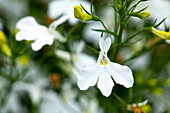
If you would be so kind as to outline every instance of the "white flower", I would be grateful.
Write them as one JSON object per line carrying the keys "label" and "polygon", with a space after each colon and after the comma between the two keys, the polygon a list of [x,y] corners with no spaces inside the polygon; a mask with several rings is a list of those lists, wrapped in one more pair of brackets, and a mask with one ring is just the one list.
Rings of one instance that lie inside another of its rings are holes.
{"label": "white flower", "polygon": [[21,40],[34,40],[34,41],[31,45],[33,50],[36,51],[37,51],[43,47],[43,46],[47,44],[48,45],[52,45],[52,44],[54,40],[54,38],[55,38],[62,42],[66,41],[66,40],[60,33],[55,30],[57,26],[61,24],[66,21],[68,17],[64,16],[50,24],[49,28],[46,27],[42,25],[39,25],[33,17],[29,16],[23,18],[17,22],[16,27],[19,31],[16,36],[16,40],[20,41]]}
{"label": "white flower", "polygon": [[[73,60],[74,66],[72,69],[73,74],[74,73],[73,76],[73,80],[76,81],[77,81],[77,77],[75,77],[77,76],[79,76],[80,69],[84,67],[85,66],[92,64],[94,64],[96,61],[97,60],[93,57],[86,54],[82,52],[85,46],[85,42],[83,41],[75,41],[73,42],[72,42],[70,47],[71,47],[72,54],[70,54],[70,53],[66,51],[60,50],[59,49],[55,51],[55,53],[57,56],[58,57],[68,62],[71,62],[69,61]],[[69,69],[64,66],[65,67],[63,68],[68,70]],[[88,65],[87,63],[88,61]],[[75,76],[74,75],[77,75]]]}
{"label": "white flower", "polygon": [[44,90],[43,91],[44,87],[46,87],[48,84],[48,79],[42,79],[40,80],[35,83],[27,83],[20,81],[21,82],[16,82],[14,85],[14,89],[15,91],[19,91],[23,90],[28,91],[29,94],[34,104],[38,104],[40,101],[42,97],[42,94]]}
{"label": "white flower", "polygon": [[131,69],[129,67],[121,65],[116,63],[110,62],[109,58],[107,57],[107,53],[111,45],[111,39],[109,38],[108,37],[105,41],[102,37],[99,42],[99,44],[101,51],[99,55],[97,63],[92,65],[87,66],[82,69],[80,74],[78,77],[78,85],[81,90],[87,90],[90,86],[94,86],[97,82],[98,81],[97,87],[99,88],[103,95],[105,95],[107,98],[111,93],[112,89],[114,85],[112,78],[113,78],[115,82],[124,86],[127,88],[132,87],[134,82]]}
{"label": "white flower", "polygon": [[84,110],[84,113],[104,113],[104,110],[99,106],[99,102],[98,101],[95,97],[91,97],[90,100],[88,96],[81,96],[80,99],[80,105],[82,109],[83,112]]}
{"label": "white flower", "polygon": [[73,105],[71,106],[70,106],[63,101],[60,95],[59,95],[55,92],[51,91],[47,91],[43,93],[43,100],[40,106],[40,113],[83,113],[80,111],[76,111],[78,110],[74,109]]}
{"label": "white flower", "polygon": [[69,23],[74,25],[75,24],[79,21],[79,20],[74,17],[74,12],[73,14],[74,10],[74,6],[82,4],[84,8],[88,10],[89,8],[90,10],[90,2],[83,0],[85,1],[81,0],[53,0],[55,1],[51,1],[49,4],[48,9],[48,16],[53,19],[57,18],[58,17],[63,14],[69,16],[69,20],[68,18]]}
{"label": "white flower", "polygon": [[90,56],[87,54],[83,53],[83,50],[85,46],[85,42],[83,41],[76,41],[72,44],[71,48],[73,55],[73,59],[75,66],[81,68],[85,66],[87,66],[87,61],[88,63],[88,65],[94,64],[96,60],[94,57]]}

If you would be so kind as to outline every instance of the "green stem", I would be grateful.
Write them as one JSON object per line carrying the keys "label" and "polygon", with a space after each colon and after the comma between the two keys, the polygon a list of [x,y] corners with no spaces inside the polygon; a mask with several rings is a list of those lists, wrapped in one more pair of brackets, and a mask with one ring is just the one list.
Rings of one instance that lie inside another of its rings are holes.
{"label": "green stem", "polygon": [[122,99],[120,98],[122,97],[120,97],[115,93],[112,94],[116,97],[117,101],[118,100],[125,106],[127,106],[127,103]]}
{"label": "green stem", "polygon": [[[124,27],[122,23],[120,26],[120,29],[119,34],[117,38],[115,38],[115,43],[113,44],[117,45],[115,44],[120,44],[122,40],[122,38]],[[114,50],[113,48],[114,52],[112,61],[115,61],[118,54],[119,48],[119,46],[116,46]]]}
{"label": "green stem", "polygon": [[109,31],[101,19],[99,21],[101,22],[106,31]]}
{"label": "green stem", "polygon": [[[8,81],[6,90],[5,91],[4,96],[0,102],[0,106],[3,107],[4,107],[4,106],[8,100],[10,93],[11,92],[14,81],[13,75],[10,75],[13,73],[13,69],[15,66],[15,58],[13,55],[11,59],[12,60],[12,64],[9,71],[10,71],[9,75],[7,77]],[[0,110],[0,112],[1,112],[1,111]]]}

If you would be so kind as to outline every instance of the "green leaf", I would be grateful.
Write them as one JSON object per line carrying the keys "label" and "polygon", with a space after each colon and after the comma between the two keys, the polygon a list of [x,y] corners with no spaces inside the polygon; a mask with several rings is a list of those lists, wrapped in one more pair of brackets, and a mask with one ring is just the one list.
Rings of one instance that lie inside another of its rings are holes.
{"label": "green leaf", "polygon": [[81,4],[80,5],[85,12],[90,15],[91,15]]}
{"label": "green leaf", "polygon": [[114,35],[116,38],[117,36],[118,35],[114,32],[108,31],[109,30],[97,29],[92,29],[93,31],[102,32],[103,32]]}
{"label": "green leaf", "polygon": [[156,28],[161,24],[162,24],[167,18],[168,17],[164,18],[161,22],[154,26]]}
{"label": "green leaf", "polygon": [[98,54],[99,52],[99,51],[92,47],[88,45],[85,46],[87,47],[93,51]]}

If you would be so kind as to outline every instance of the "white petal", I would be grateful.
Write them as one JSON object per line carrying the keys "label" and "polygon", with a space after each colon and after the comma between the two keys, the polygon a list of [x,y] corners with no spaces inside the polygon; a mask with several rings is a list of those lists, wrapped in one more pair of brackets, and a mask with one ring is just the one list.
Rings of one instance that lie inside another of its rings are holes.
{"label": "white petal", "polygon": [[63,16],[57,20],[51,23],[50,26],[51,27],[55,28],[54,29],[59,25],[65,22],[68,18],[69,17],[65,15]]}
{"label": "white petal", "polygon": [[38,25],[34,17],[28,16],[29,17],[25,17],[19,20],[16,24],[16,28],[20,30],[22,29],[26,29],[29,28],[30,29],[38,26]]}
{"label": "white petal", "polygon": [[105,39],[104,44],[104,52],[107,53],[111,45],[111,41],[110,37],[109,37]]}
{"label": "white petal", "polygon": [[170,44],[170,40],[165,40],[166,43]]}
{"label": "white petal", "polygon": [[16,40],[34,40],[40,37],[41,35],[42,34],[47,33],[47,28],[45,26],[41,25],[39,25],[33,17],[29,16],[27,17],[25,17],[21,19],[17,22],[16,28],[20,30],[19,31],[16,36]]}
{"label": "white petal", "polygon": [[66,37],[62,36],[58,31],[54,31],[53,34],[55,39],[56,39],[61,42],[66,42],[67,41]]}
{"label": "white petal", "polygon": [[131,69],[129,67],[120,65],[120,64],[110,62],[107,66],[107,68],[109,72],[115,81],[117,83],[122,85],[127,88],[132,87],[134,82],[134,81]]}
{"label": "white petal", "polygon": [[82,90],[87,90],[90,86],[94,86],[96,83],[98,78],[101,73],[101,70],[100,65],[94,64],[92,65],[91,65],[87,67],[85,67],[82,71],[81,69],[81,73],[79,75],[81,76],[78,76],[78,87]]}
{"label": "white petal", "polygon": [[16,40],[20,41],[23,40],[34,40],[40,37],[39,35],[43,33],[41,31],[36,29],[31,29],[33,30],[23,30],[19,31],[16,35]]}
{"label": "white petal", "polygon": [[28,17],[25,17],[19,20],[16,24],[16,28],[20,30],[33,30],[37,28],[40,29],[44,30],[45,28],[46,30],[46,27],[42,25],[40,25],[36,22],[35,18],[31,16],[26,16]]}
{"label": "white petal", "polygon": [[110,75],[104,67],[102,73],[99,78],[98,85],[97,85],[100,90],[104,96],[108,97],[111,93],[112,91],[112,89],[114,85],[113,81]]}
{"label": "white petal", "polygon": [[147,104],[148,102],[148,100],[143,101],[145,102],[138,103],[138,106],[142,106]]}
{"label": "white petal", "polygon": [[[48,34],[42,34],[40,35],[41,37],[36,40],[34,40],[36,41],[31,44],[33,50],[36,51],[40,50],[43,46],[47,44],[48,45],[52,45],[52,44],[54,40],[53,36]],[[41,36],[41,35],[42,35],[43,36]]]}
{"label": "white petal", "polygon": [[102,37],[101,39],[100,37],[99,44],[101,51],[107,53],[111,45],[111,41],[110,37],[106,38],[105,41]]}
{"label": "white petal", "polygon": [[99,46],[102,52],[104,52],[104,39],[102,38],[100,38],[99,42]]}
{"label": "white petal", "polygon": [[66,11],[68,7],[67,3],[68,5],[68,1],[64,0],[57,0],[59,1],[54,0],[56,1],[51,1],[48,6],[48,16],[53,19],[54,19],[64,13],[64,11]]}
{"label": "white petal", "polygon": [[[76,64],[80,67],[82,68],[83,67],[94,64],[96,63],[96,59],[93,57],[86,54],[81,53],[76,55],[77,59],[75,59],[75,64]],[[76,60],[77,60],[77,61],[76,62]]]}

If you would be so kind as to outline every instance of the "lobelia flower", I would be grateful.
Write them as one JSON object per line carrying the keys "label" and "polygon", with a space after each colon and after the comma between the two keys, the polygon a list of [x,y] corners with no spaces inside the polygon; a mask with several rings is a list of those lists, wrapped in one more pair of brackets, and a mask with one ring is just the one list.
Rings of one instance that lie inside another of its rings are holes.
{"label": "lobelia flower", "polygon": [[56,32],[56,27],[61,24],[65,22],[68,18],[69,17],[65,16],[62,17],[50,24],[49,28],[46,27],[42,25],[39,25],[34,18],[35,17],[27,16],[29,17],[25,17],[21,19],[17,22],[16,27],[19,31],[16,35],[16,40],[20,41],[23,40],[30,40],[34,41],[31,45],[33,50],[36,51],[40,50],[44,45],[52,45],[53,42],[55,38],[62,42],[65,42],[66,40],[57,30]]}
{"label": "lobelia flower", "polygon": [[[81,69],[81,72],[79,73],[78,80],[78,85],[81,90],[87,90],[90,86],[94,86],[97,83],[97,86],[100,90],[104,96],[108,97],[111,93],[114,83],[112,79],[113,78],[116,83],[124,86],[127,88],[132,87],[134,82],[131,69],[129,67],[120,65],[120,64],[115,63],[111,62],[107,56],[107,53],[111,45],[111,40],[112,39],[108,38],[105,40],[102,38],[100,38],[99,42],[99,46],[101,50],[101,51],[99,54],[99,56],[96,64],[93,64],[85,67]],[[98,81],[98,83],[96,82]]]}

